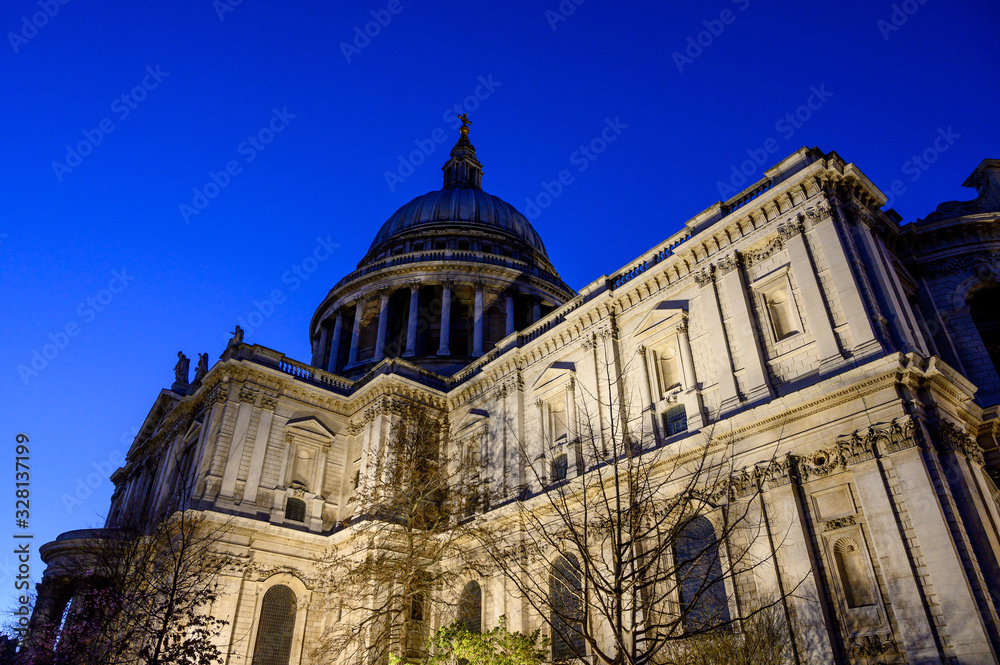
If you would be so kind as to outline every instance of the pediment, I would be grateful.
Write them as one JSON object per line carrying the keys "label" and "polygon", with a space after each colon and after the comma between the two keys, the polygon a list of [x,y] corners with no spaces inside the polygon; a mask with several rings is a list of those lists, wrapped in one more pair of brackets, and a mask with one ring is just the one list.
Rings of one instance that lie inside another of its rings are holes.
{"label": "pediment", "polygon": [[567,374],[575,374],[576,370],[575,363],[566,361],[559,361],[551,364],[541,373],[532,385],[532,389],[536,394],[565,383]]}
{"label": "pediment", "polygon": [[337,433],[313,415],[305,417],[292,419],[286,422],[285,427],[286,434],[291,434],[306,440],[321,443],[329,443],[333,441]]}
{"label": "pediment", "polygon": [[155,435],[159,430],[164,420],[181,399],[174,393],[167,390],[161,390],[138,432],[129,450],[129,456],[139,442],[145,441]]}
{"label": "pediment", "polygon": [[636,337],[646,337],[657,334],[678,323],[685,315],[688,309],[688,301],[664,300],[659,303],[650,310],[645,315],[634,328],[631,334]]}

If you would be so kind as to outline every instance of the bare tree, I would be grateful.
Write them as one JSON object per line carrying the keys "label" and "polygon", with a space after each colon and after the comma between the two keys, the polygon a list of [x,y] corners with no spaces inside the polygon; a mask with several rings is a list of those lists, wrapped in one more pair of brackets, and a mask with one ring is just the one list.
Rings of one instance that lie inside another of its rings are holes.
{"label": "bare tree", "polygon": [[216,545],[228,529],[228,523],[212,521],[200,512],[183,508],[183,491],[158,514],[134,514],[123,517],[106,528],[94,530],[69,561],[61,561],[61,576],[72,581],[72,598],[62,615],[35,623],[27,638],[27,648],[36,662],[51,665],[211,665],[222,662],[224,655],[216,639],[227,622],[210,614],[220,594],[216,581],[226,560],[219,556]]}
{"label": "bare tree", "polygon": [[346,528],[345,548],[325,556],[319,563],[321,583],[329,603],[328,612],[336,618],[313,655],[318,660],[387,664],[391,655],[408,660],[422,659],[426,652],[431,617],[454,603],[447,593],[461,573],[456,566],[463,530],[460,523],[474,506],[477,488],[463,471],[458,456],[449,453],[448,422],[420,405],[400,405],[393,418],[384,449],[375,456],[365,477],[359,477],[355,495],[355,514]]}
{"label": "bare tree", "polygon": [[[539,447],[519,440],[519,453],[527,481],[519,498],[506,509],[481,516],[473,534],[489,561],[517,590],[532,617],[549,628],[554,661],[591,655],[610,665],[641,665],[668,662],[672,644],[690,643],[705,636],[753,630],[755,617],[773,610],[785,618],[784,595],[764,603],[755,598],[755,569],[775,565],[757,554],[756,542],[768,536],[761,514],[761,485],[778,462],[771,459],[753,470],[736,473],[731,449],[715,441],[710,428],[676,440],[657,433],[648,407],[635,397],[634,375],[644,376],[639,353],[627,357],[615,334],[595,338],[591,347],[599,381],[577,389],[577,471],[564,476]],[[774,648],[783,654],[791,639],[787,622],[770,637],[779,641]]]}

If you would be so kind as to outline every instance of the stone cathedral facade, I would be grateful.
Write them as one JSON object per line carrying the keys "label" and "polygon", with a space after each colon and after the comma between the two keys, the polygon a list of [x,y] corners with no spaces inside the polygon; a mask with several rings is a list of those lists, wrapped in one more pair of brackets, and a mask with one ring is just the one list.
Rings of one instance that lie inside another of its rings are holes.
{"label": "stone cathedral facade", "polygon": [[[239,331],[211,369],[203,362],[189,385],[185,366],[173,388],[160,392],[115,481],[109,520],[164,504],[179,485],[190,483],[195,508],[233,521],[226,548],[246,564],[226,570],[222,599],[213,613],[230,621],[222,641],[230,663],[305,665],[331,618],[311,581],[315,552],[346,545],[356,485],[374,463],[400,403],[419,404],[447,415],[452,443],[473,451],[482,483],[512,491],[543,492],[510,448],[512,439],[531,442],[538,454],[531,461],[559,478],[586,472],[573,447],[581,432],[580,393],[601,391],[595,346],[610,343],[638,369],[624,377],[639,398],[642,423],[656,446],[672,446],[706,431],[732,449],[744,470],[767,464],[761,480],[770,529],[785,534],[756,583],[762,593],[799,584],[789,600],[799,617],[819,618],[809,635],[799,636],[794,658],[802,663],[996,663],[1000,649],[1000,417],[1000,160],[984,160],[964,183],[979,194],[973,201],[944,203],[923,219],[904,224],[861,170],[833,152],[802,148],[768,170],[764,178],[729,201],[717,203],[680,225],[676,233],[610,276],[602,276],[576,292],[561,280],[537,232],[517,209],[481,188],[482,168],[465,126],[444,170],[444,187],[408,202],[383,224],[357,268],[333,286],[308,325],[313,352],[310,363],[243,340]],[[97,531],[74,531],[44,546],[38,611],[59,617],[75,586],[64,565]],[[518,630],[538,627],[500,577],[474,579],[481,625],[491,628],[504,613]],[[281,628],[267,618],[277,607],[295,617]],[[262,657],[264,643],[280,645]]]}

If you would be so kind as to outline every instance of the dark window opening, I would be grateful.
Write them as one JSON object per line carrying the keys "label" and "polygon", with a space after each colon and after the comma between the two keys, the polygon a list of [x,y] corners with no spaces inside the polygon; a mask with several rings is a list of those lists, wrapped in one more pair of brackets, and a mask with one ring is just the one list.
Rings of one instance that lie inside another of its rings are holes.
{"label": "dark window opening", "polygon": [[687,430],[687,425],[686,408],[683,406],[677,406],[669,409],[663,414],[664,425],[667,435],[670,436],[683,432]]}
{"label": "dark window opening", "polygon": [[306,509],[306,505],[303,500],[296,498],[290,498],[286,500],[285,519],[298,522],[304,522]]}
{"label": "dark window opening", "polygon": [[552,465],[552,478],[553,482],[558,482],[566,479],[568,468],[568,458],[566,454],[561,454],[554,458]]}

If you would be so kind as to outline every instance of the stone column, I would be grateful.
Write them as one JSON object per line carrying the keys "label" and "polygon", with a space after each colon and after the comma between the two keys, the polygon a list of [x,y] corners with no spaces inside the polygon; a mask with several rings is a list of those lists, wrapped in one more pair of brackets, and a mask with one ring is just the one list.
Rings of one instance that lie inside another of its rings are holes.
{"label": "stone column", "polygon": [[325,365],[325,355],[326,353],[330,330],[323,320],[320,324],[320,334],[314,354],[313,362],[313,366],[322,369]]}
{"label": "stone column", "polygon": [[851,466],[851,471],[880,566],[886,581],[886,588],[899,626],[902,646],[909,660],[916,663],[936,661],[938,655],[932,637],[934,629],[925,609],[919,585],[919,578],[915,577],[907,555],[907,546],[900,533],[893,500],[887,491],[887,486],[877,459],[871,459]]}
{"label": "stone column", "polygon": [[356,302],[352,336],[347,367],[353,366],[357,364],[357,358],[360,338],[361,320],[363,312],[363,302],[360,297]]}
{"label": "stone column", "polygon": [[870,348],[879,348],[879,344],[870,317],[867,312],[849,263],[849,257],[840,238],[829,206],[822,204],[816,211],[807,211],[807,215],[814,219],[814,228],[819,247],[821,247],[830,268],[830,277],[844,312],[844,316],[849,325],[856,355],[863,354]]}
{"label": "stone column", "polygon": [[419,282],[413,282],[410,286],[410,299],[409,306],[406,346],[403,357],[411,357],[416,355],[416,343],[418,324],[419,300]]}
{"label": "stone column", "polygon": [[719,390],[719,412],[723,413],[732,409],[738,405],[737,389],[730,353],[722,320],[713,277],[705,272],[695,276],[700,288],[700,294],[699,299],[703,308],[707,330],[716,365],[715,369]]}
{"label": "stone column", "polygon": [[900,338],[903,346],[902,351],[907,352],[915,351],[927,354],[917,337],[917,324],[912,318],[909,306],[903,294],[894,270],[887,265],[881,246],[881,241],[873,235],[867,223],[859,219],[857,226],[864,250],[868,255],[868,264],[874,272],[882,297],[888,308],[887,316],[891,316],[890,326]]}
{"label": "stone column", "polygon": [[244,388],[240,390],[239,399],[240,403],[233,432],[231,437],[220,489],[220,495],[224,498],[231,500],[234,496],[234,492],[242,459],[254,406],[256,395],[253,391]]}
{"label": "stone column", "polygon": [[[940,493],[947,492],[947,484],[940,489],[936,486],[920,448],[914,446],[889,454],[899,484],[899,494],[909,514],[914,543],[919,549],[924,564],[920,579],[932,585],[935,593],[934,601],[940,605],[942,613],[943,631],[949,634],[950,645],[959,662],[982,664],[997,662],[992,650],[988,631],[966,574],[965,568],[949,523],[950,519],[945,513]],[[928,460],[934,460],[936,453],[929,450]]]}
{"label": "stone column", "polygon": [[440,344],[436,355],[445,356],[450,355],[450,336],[451,314],[451,291],[452,283],[449,281],[445,281],[442,287],[442,307],[440,323]]}
{"label": "stone column", "polygon": [[678,350],[679,350],[682,367],[682,372],[685,392],[697,389],[697,382],[695,370],[695,365],[688,332],[686,317],[683,322],[678,326],[677,331]]}
{"label": "stone column", "polygon": [[535,323],[540,320],[541,316],[540,303],[540,298],[536,296],[532,298],[532,323]]}
{"label": "stone column", "polygon": [[484,296],[482,284],[477,284],[475,292],[474,315],[474,327],[473,356],[477,357],[483,355],[484,343]]}
{"label": "stone column", "polygon": [[514,294],[508,291],[505,298],[506,330],[506,335],[512,335],[515,331]]}
{"label": "stone column", "polygon": [[779,229],[785,239],[791,265],[801,289],[805,306],[821,361],[821,367],[843,360],[833,329],[822,290],[816,277],[816,273],[807,248],[800,224],[794,223],[783,229]]}
{"label": "stone column", "polygon": [[747,292],[744,287],[737,255],[733,255],[719,262],[716,273],[717,281],[721,277],[721,284],[725,288],[733,329],[727,333],[739,337],[746,382],[746,401],[771,398],[773,394],[767,379],[767,370],[761,348],[758,329],[752,321]]}
{"label": "stone column", "polygon": [[[639,346],[638,353],[642,370],[642,375],[639,380],[642,400],[642,410],[643,420],[647,421],[654,439],[657,443],[661,440],[657,425],[657,416],[653,401],[651,389],[651,379],[649,369],[649,363],[646,346]],[[646,417],[648,413],[648,420]]]}
{"label": "stone column", "polygon": [[821,581],[816,573],[819,569],[809,542],[807,518],[796,494],[796,488],[785,478],[763,494],[764,507],[769,517],[768,529],[777,534],[780,545],[775,554],[779,568],[788,587],[795,590],[787,601],[794,607],[799,624],[800,639],[807,645],[806,653],[802,654],[801,662],[811,665],[820,665],[835,662],[833,643],[835,639],[831,634],[832,622],[822,598]]}
{"label": "stone column", "polygon": [[244,502],[255,503],[257,495],[269,440],[274,411],[277,401],[273,396],[263,396],[262,401],[262,408],[253,444],[250,466],[243,498]]}
{"label": "stone column", "polygon": [[342,339],[343,317],[342,312],[338,310],[336,314],[332,340],[327,363],[327,371],[335,373],[338,369],[338,363],[339,351]]}
{"label": "stone column", "polygon": [[385,358],[385,349],[388,320],[389,294],[389,290],[383,290],[380,294],[380,303],[379,318],[375,351],[373,360],[377,362]]}

